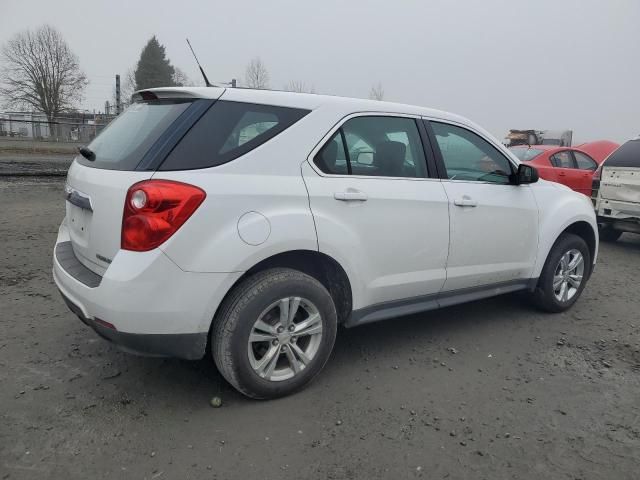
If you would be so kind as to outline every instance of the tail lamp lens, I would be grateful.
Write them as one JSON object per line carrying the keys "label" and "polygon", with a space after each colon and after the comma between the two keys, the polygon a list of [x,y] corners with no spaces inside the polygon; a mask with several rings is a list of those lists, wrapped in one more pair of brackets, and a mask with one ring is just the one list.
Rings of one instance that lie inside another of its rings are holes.
{"label": "tail lamp lens", "polygon": [[147,251],[156,248],[173,235],[187,220],[195,211],[206,197],[205,192],[197,187],[184,183],[166,180],[147,180],[133,185],[128,191],[126,196],[123,215],[121,239],[121,248],[125,250],[138,251]]}

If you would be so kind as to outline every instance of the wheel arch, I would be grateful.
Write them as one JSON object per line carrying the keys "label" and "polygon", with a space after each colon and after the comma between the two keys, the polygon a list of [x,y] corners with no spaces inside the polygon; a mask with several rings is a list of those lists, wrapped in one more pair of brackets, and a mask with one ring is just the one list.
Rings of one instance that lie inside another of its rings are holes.
{"label": "wheel arch", "polygon": [[597,249],[598,237],[592,226],[587,221],[578,221],[571,224],[561,232],[561,235],[565,233],[572,233],[584,239],[588,246],[591,259],[591,263],[590,272],[591,272],[593,263],[597,254]]}
{"label": "wheel arch", "polygon": [[594,264],[597,257],[598,249],[598,236],[595,224],[586,219],[576,219],[557,229],[555,234],[547,238],[553,239],[545,245],[541,245],[541,254],[537,260],[534,277],[539,276],[553,247],[561,236],[566,233],[574,234],[584,239],[588,246],[591,259],[590,260],[589,275],[592,273]]}
{"label": "wheel arch", "polygon": [[272,268],[289,268],[303,272],[318,280],[328,290],[334,301],[336,308],[339,323],[344,323],[351,313],[353,302],[351,282],[345,270],[335,259],[328,255],[314,250],[291,250],[272,255],[260,261],[247,270],[231,285],[217,308],[213,318],[216,316],[220,307],[235,287],[247,278],[259,272]]}

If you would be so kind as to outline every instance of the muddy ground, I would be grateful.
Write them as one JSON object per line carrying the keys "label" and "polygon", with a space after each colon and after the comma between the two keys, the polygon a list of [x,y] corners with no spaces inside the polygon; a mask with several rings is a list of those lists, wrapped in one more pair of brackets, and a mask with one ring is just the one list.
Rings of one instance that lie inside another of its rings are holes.
{"label": "muddy ground", "polygon": [[[618,243],[602,245],[598,268],[578,304],[567,314],[551,315],[537,312],[512,295],[339,332],[335,351],[325,370],[308,389],[292,397],[266,402],[251,401],[239,395],[224,382],[209,359],[198,362],[141,358],[122,353],[99,338],[66,309],[51,280],[51,254],[58,225],[63,216],[62,179],[4,178],[0,182],[0,479],[101,479],[105,478],[166,479],[370,479],[374,478],[565,479],[639,479],[640,473],[640,236],[625,234]],[[213,395],[223,398],[223,408],[213,409],[209,403]]]}

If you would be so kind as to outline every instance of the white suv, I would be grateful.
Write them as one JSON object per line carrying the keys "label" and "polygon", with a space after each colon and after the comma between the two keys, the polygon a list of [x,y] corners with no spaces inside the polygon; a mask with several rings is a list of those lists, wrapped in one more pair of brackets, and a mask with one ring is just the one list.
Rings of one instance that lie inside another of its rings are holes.
{"label": "white suv", "polygon": [[309,382],[329,359],[339,323],[348,327],[525,289],[540,307],[555,312],[567,309],[578,299],[594,266],[598,247],[596,219],[589,199],[558,184],[540,181],[534,168],[522,164],[492,136],[464,118],[439,111],[405,105],[328,96],[242,89],[200,88],[164,88],[137,92],[136,102],[91,143],[72,163],[66,185],[66,216],[60,228],[54,252],[53,278],[72,311],[104,338],[132,352],[198,360],[210,349],[221,374],[239,391],[254,398],[271,398],[291,393]]}

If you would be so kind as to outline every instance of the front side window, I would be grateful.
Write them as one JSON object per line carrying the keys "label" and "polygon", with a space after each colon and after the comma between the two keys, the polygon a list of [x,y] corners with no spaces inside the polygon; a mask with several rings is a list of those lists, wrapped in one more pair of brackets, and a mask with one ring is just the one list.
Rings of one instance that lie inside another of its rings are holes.
{"label": "front side window", "polygon": [[574,164],[572,156],[570,151],[565,150],[557,153],[551,156],[550,159],[553,166],[557,168],[576,168]]}
{"label": "front side window", "polygon": [[503,184],[511,183],[509,178],[513,171],[511,164],[503,154],[487,141],[478,135],[466,129],[454,125],[436,122],[431,122],[438,146],[440,150],[448,178],[452,180],[475,181]]}
{"label": "front side window", "polygon": [[585,170],[589,170],[593,171],[597,169],[597,165],[595,161],[587,155],[581,152],[574,151],[575,160],[579,169]]}
{"label": "front side window", "polygon": [[260,146],[292,125],[306,115],[310,111],[306,110],[276,106],[217,100],[187,133],[162,164],[159,170],[185,170],[218,166],[233,160]]}
{"label": "front side window", "polygon": [[427,176],[425,155],[415,119],[385,116],[365,116],[350,119],[340,128],[328,143],[323,146],[314,159],[315,164],[325,173],[334,174],[349,174],[353,175],[410,178],[423,178]]}

